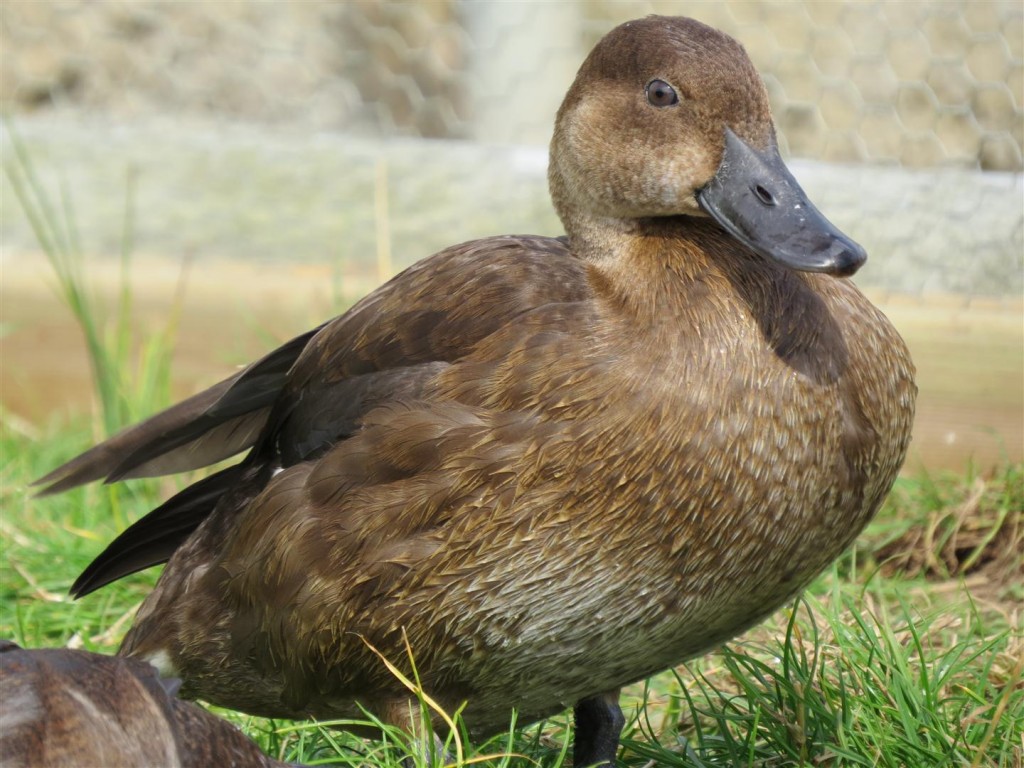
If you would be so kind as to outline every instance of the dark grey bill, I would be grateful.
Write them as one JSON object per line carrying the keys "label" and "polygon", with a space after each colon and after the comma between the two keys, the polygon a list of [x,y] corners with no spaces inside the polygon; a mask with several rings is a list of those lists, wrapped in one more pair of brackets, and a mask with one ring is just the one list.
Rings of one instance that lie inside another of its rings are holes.
{"label": "dark grey bill", "polygon": [[764,153],[756,151],[726,126],[725,131],[725,151],[716,175],[697,195],[698,204],[729,233],[757,253],[796,270],[827,273],[839,276],[851,276],[866,261],[867,255],[861,246],[841,232],[809,202],[805,193],[783,162],[775,147]]}

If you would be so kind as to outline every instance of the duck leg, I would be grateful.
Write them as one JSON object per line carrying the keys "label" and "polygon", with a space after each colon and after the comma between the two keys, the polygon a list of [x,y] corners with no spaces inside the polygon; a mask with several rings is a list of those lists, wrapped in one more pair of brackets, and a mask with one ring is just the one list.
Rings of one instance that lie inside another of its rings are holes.
{"label": "duck leg", "polygon": [[432,766],[449,764],[452,760],[445,749],[442,741],[424,717],[418,700],[413,698],[392,701],[384,707],[382,713],[384,722],[398,727],[410,734],[414,739],[418,759],[410,755],[401,761],[402,768],[415,768],[416,764]]}
{"label": "duck leg", "polygon": [[620,734],[625,723],[625,719],[618,703],[619,688],[580,701],[574,706],[575,735],[574,740],[574,759],[573,763],[575,768],[589,768],[594,765],[603,768],[615,766]]}

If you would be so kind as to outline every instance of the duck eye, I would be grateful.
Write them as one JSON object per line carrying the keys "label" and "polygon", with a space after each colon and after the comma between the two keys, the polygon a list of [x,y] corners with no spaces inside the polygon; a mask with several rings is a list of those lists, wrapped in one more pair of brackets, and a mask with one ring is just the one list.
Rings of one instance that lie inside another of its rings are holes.
{"label": "duck eye", "polygon": [[667,107],[678,103],[679,99],[677,94],[673,87],[663,80],[655,79],[650,82],[646,87],[646,93],[648,102],[655,107]]}

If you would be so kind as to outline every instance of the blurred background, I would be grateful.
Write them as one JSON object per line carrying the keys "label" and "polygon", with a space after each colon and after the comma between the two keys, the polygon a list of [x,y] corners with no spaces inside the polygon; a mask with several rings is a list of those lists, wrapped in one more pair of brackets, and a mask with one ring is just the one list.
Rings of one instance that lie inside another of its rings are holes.
{"label": "blurred background", "polygon": [[[855,279],[907,337],[919,368],[920,402],[909,470],[980,468],[1024,457],[1024,9],[1020,2],[875,2],[487,2],[470,0],[310,2],[4,1],[0,8],[0,101],[8,120],[1,137],[5,167],[14,159],[13,137],[20,137],[42,183],[71,215],[88,276],[101,300],[117,294],[122,254],[131,251],[134,321],[141,332],[161,325],[181,301],[174,390],[181,395],[213,382],[266,349],[336,312],[399,269],[451,243],[501,233],[560,234],[546,191],[547,144],[558,103],[591,45],[615,24],[650,13],[689,14],[741,40],[766,81],[786,158],[818,207],[869,250],[870,262]],[[28,432],[88,407],[92,396],[81,335],[53,290],[53,277],[7,173],[3,179],[0,220],[2,403],[5,422]]]}

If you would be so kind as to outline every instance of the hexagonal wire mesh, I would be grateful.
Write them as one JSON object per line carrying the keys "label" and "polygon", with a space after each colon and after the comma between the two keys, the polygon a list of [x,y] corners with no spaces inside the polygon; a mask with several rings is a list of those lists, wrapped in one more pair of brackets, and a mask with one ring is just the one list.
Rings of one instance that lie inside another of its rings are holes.
{"label": "hexagonal wire mesh", "polygon": [[[355,255],[373,248],[373,233],[352,232],[348,225],[370,216],[364,186],[377,183],[376,156],[385,155],[395,205],[409,204],[392,233],[401,263],[423,256],[437,229],[458,237],[489,233],[483,226],[460,229],[461,206],[491,196],[494,205],[476,223],[553,230],[558,223],[545,211],[542,149],[511,154],[494,145],[545,146],[558,103],[584,54],[600,35],[624,19],[655,12],[678,12],[678,4],[664,2],[478,3],[453,0],[325,3],[25,2],[10,0],[0,9],[0,99],[39,143],[71,165],[102,154],[105,168],[90,171],[102,187],[117,183],[106,171],[128,160],[153,178],[178,180],[156,198],[164,222],[140,233],[144,247],[173,252],[187,246],[178,237],[186,224],[191,244],[229,255],[243,225],[294,214],[272,234],[254,234],[244,253],[278,258],[325,250],[325,243],[345,243],[341,250]],[[685,11],[740,38],[765,77],[785,154],[825,162],[801,169],[812,193],[875,250],[895,255],[865,278],[899,291],[1020,292],[1022,229],[1020,176],[969,171],[1021,172],[1023,139],[1022,8],[1018,2],[763,2],[690,3]],[[102,208],[86,216],[100,251],[111,246],[101,222],[117,213]],[[464,145],[376,144],[397,137],[469,139]],[[226,192],[203,216],[189,185]],[[312,214],[301,206],[316,188],[324,193]],[[293,154],[314,136],[318,144],[305,159]],[[879,166],[920,170],[920,174],[876,173]],[[205,168],[212,178],[196,179],[181,168]],[[231,194],[238,178],[254,176],[258,181]],[[202,150],[188,149],[198,135],[211,143]],[[113,132],[122,137],[120,147],[103,140]],[[516,189],[506,200],[493,187]],[[348,136],[332,151],[330,136]],[[226,212],[224,200],[246,205]],[[163,161],[146,152],[156,143]],[[518,211],[503,225],[502,211]],[[8,244],[24,242],[15,231]]]}
{"label": "hexagonal wire mesh", "polygon": [[[17,111],[64,104],[96,109],[122,116],[154,112],[201,114],[271,123],[292,122],[310,128],[446,138],[479,138],[520,143],[545,139],[550,130],[550,113],[587,48],[615,23],[652,11],[671,12],[678,4],[661,2],[522,3],[410,2],[168,4],[159,2],[13,2],[2,8],[3,70],[0,97]],[[830,161],[896,163],[908,167],[947,165],[1019,172],[1022,166],[1022,9],[1016,2],[761,2],[693,3],[687,12],[740,38],[765,77],[782,133],[793,155]]]}
{"label": "hexagonal wire mesh", "polygon": [[[872,259],[855,279],[884,297],[925,297],[924,311],[901,320],[926,351],[942,335],[944,350],[923,359],[917,445],[958,445],[959,435],[988,428],[987,456],[1024,454],[1020,304],[1024,283],[1024,186],[1022,172],[1024,9],[1018,1],[734,2],[473,2],[465,0],[168,3],[155,0],[6,0],[0,7],[0,99],[52,189],[61,181],[73,199],[83,249],[99,257],[120,252],[127,177],[131,177],[137,254],[207,262],[217,256],[252,263],[311,262],[343,273],[347,295],[358,296],[387,273],[454,242],[504,232],[560,233],[546,193],[546,149],[555,111],[580,62],[597,38],[618,22],[652,12],[688,13],[741,39],[766,81],[785,154],[816,204],[867,247]],[[32,233],[16,205],[0,206],[6,284],[15,264],[40,259]],[[966,379],[956,357],[981,338],[988,346],[985,376]],[[306,281],[292,288],[326,313],[330,307]],[[995,305],[994,326],[975,322]]]}

